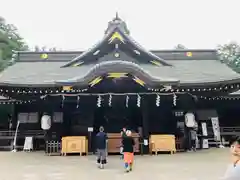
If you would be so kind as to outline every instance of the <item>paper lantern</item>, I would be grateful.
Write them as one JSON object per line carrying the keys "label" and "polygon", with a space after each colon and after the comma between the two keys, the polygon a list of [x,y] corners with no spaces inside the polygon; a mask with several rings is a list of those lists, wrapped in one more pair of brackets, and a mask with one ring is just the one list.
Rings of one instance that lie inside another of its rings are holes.
{"label": "paper lantern", "polygon": [[191,128],[195,127],[196,123],[195,119],[195,115],[192,113],[189,112],[185,114],[185,122],[186,126]]}
{"label": "paper lantern", "polygon": [[49,130],[51,127],[51,117],[48,115],[43,115],[41,119],[41,128],[44,130]]}

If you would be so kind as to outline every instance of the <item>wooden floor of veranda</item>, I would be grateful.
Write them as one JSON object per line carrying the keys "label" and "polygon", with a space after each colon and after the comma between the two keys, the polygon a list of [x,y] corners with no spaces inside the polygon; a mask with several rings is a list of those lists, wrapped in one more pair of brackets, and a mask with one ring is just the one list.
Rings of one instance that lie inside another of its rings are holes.
{"label": "wooden floor of veranda", "polygon": [[229,162],[229,152],[228,148],[222,149],[215,149],[204,150],[194,153],[195,152],[185,153],[179,153],[174,155],[142,156],[136,156],[134,171],[130,173],[124,173],[123,162],[118,156],[110,156],[108,165],[105,169],[101,170],[96,167],[95,156],[69,156],[65,157],[55,156],[47,156],[42,152],[32,152],[28,153],[22,152],[0,152],[0,180],[58,180],[62,179],[67,180],[124,180],[143,180],[153,179],[160,180],[212,180],[219,179],[224,173]]}

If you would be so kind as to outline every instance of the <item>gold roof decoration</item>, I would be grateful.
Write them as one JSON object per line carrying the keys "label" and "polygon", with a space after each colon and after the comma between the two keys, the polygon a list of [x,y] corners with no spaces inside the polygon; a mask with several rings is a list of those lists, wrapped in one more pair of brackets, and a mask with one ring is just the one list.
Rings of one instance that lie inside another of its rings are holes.
{"label": "gold roof decoration", "polygon": [[48,54],[46,53],[42,53],[40,56],[40,58],[45,60],[48,59]]}
{"label": "gold roof decoration", "polygon": [[64,86],[63,85],[62,90],[67,91],[68,91],[72,90],[72,86]]}
{"label": "gold roof decoration", "polygon": [[118,32],[114,32],[109,40],[109,43],[110,45],[113,41],[117,39],[118,40],[122,42],[123,43],[125,43],[125,41],[121,34]]}
{"label": "gold roof decoration", "polygon": [[151,63],[157,66],[161,66],[161,63],[159,61],[153,60],[149,62],[151,62]]}
{"label": "gold roof decoration", "polygon": [[137,77],[135,75],[133,79],[136,83],[137,83],[141,85],[142,86],[146,85],[145,84],[145,82]]}
{"label": "gold roof decoration", "polygon": [[192,55],[192,52],[186,52],[186,56],[188,57],[192,57],[193,53]]}
{"label": "gold roof decoration", "polygon": [[97,84],[102,81],[103,78],[100,76],[92,80],[89,84],[91,87],[95,86]]}
{"label": "gold roof decoration", "polygon": [[127,77],[127,73],[119,73],[115,72],[113,73],[108,73],[108,76],[106,77],[111,78],[118,78]]}

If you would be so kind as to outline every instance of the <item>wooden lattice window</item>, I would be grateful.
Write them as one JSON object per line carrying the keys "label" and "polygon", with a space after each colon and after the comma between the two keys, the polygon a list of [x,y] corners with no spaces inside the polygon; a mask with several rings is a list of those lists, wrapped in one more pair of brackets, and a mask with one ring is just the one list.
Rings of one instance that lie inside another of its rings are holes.
{"label": "wooden lattice window", "polygon": [[19,113],[18,116],[18,121],[20,121],[20,123],[38,123],[38,117],[39,119],[38,114],[37,112],[33,112],[31,113]]}
{"label": "wooden lattice window", "polygon": [[53,115],[53,122],[56,123],[63,123],[63,113],[61,112],[54,112]]}

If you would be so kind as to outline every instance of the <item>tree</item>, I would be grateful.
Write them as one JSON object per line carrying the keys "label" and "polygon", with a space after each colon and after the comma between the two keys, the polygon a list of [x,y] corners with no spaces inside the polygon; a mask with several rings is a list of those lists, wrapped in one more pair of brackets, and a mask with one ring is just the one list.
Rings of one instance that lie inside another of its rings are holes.
{"label": "tree", "polygon": [[45,46],[41,47],[37,46],[35,46],[34,51],[37,52],[56,52],[57,51],[56,47],[48,48]]}
{"label": "tree", "polygon": [[0,70],[1,70],[7,66],[10,61],[11,61],[15,51],[21,51],[28,50],[28,47],[21,36],[20,36],[16,27],[12,24],[7,24],[4,18],[0,17],[0,58]]}
{"label": "tree", "polygon": [[218,55],[220,60],[224,63],[228,65],[233,69],[238,72],[240,72],[240,45],[238,43],[234,42],[230,42],[230,43],[222,45],[219,45],[217,49],[218,49]]}

